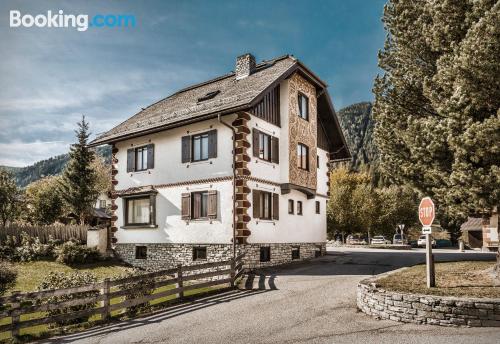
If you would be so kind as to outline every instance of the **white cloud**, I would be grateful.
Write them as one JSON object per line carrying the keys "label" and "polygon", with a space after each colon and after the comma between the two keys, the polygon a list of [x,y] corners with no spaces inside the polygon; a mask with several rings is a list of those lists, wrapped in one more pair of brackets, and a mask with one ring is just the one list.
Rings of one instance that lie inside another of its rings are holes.
{"label": "white cloud", "polygon": [[0,157],[0,165],[19,167],[30,165],[37,161],[50,157],[66,153],[69,151],[70,143],[61,141],[41,142],[43,141],[27,142],[13,141],[15,142],[4,143],[0,143],[0,150],[2,154]]}

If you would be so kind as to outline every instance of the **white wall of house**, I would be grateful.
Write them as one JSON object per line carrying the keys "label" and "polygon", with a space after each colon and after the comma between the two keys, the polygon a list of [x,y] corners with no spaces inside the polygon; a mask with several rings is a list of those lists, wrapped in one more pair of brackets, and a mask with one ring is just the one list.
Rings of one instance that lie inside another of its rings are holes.
{"label": "white wall of house", "polygon": [[[252,218],[248,224],[251,234],[248,240],[251,243],[301,243],[322,242],[326,240],[326,198],[320,197],[313,199],[307,199],[306,195],[301,192],[295,190],[291,190],[290,194],[280,195],[279,214],[279,220],[262,220]],[[252,181],[247,184],[252,190],[256,189],[280,194],[280,189],[281,188]],[[294,200],[294,214],[288,214],[288,199]],[[303,215],[297,215],[297,201],[302,201],[303,207]],[[316,215],[316,201],[320,201],[320,213]],[[252,205],[249,210],[249,214],[252,216],[253,210]]]}
{"label": "white wall of house", "polygon": [[106,203],[106,207],[111,205],[111,200],[108,196],[107,192],[101,192],[97,200],[94,207],[98,209],[101,208],[101,201],[107,202]]}
{"label": "white wall of house", "polygon": [[[229,244],[232,241],[232,181],[209,184],[204,184],[185,186],[163,188],[159,188],[156,198],[156,218],[157,228],[149,228],[131,229],[121,228],[124,224],[124,206],[122,197],[117,199],[118,208],[116,212],[118,219],[117,224],[118,230],[115,234],[119,243],[221,243]],[[182,193],[199,191],[218,190],[218,199],[217,203],[218,211],[217,219],[213,220],[192,220],[187,222],[181,218],[181,207]]]}
{"label": "white wall of house", "polygon": [[[120,182],[115,188],[119,190],[146,185],[155,185],[226,176],[232,176],[232,131],[214,119],[173,129],[120,142],[115,145],[118,149],[117,157],[118,161],[117,165],[118,173],[115,178]],[[186,135],[191,135],[208,131],[212,129],[217,129],[217,158],[199,162],[183,163],[181,157],[182,151],[181,138]],[[127,173],[127,149],[148,144],[152,142],[155,146],[155,155],[154,168],[146,171]],[[235,116],[223,116],[225,122],[231,123]]]}

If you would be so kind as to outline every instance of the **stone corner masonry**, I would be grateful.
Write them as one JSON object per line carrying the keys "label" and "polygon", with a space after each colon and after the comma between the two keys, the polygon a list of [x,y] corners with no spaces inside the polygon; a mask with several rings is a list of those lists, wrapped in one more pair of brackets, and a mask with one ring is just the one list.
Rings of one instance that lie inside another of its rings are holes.
{"label": "stone corner masonry", "polygon": [[376,280],[386,274],[382,274],[360,281],[357,287],[357,305],[360,310],[367,314],[378,318],[409,323],[449,326],[490,327],[500,327],[500,299],[447,297],[441,296],[403,293],[390,291],[377,287]]}

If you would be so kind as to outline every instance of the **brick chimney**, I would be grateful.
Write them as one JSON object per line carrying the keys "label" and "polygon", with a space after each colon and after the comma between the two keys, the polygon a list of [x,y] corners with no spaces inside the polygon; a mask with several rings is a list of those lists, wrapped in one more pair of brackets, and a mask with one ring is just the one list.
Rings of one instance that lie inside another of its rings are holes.
{"label": "brick chimney", "polygon": [[254,72],[255,71],[256,61],[255,63],[255,58],[252,54],[248,53],[245,54],[237,57],[236,62],[235,75],[236,73],[236,80],[239,80],[244,78],[248,76]]}

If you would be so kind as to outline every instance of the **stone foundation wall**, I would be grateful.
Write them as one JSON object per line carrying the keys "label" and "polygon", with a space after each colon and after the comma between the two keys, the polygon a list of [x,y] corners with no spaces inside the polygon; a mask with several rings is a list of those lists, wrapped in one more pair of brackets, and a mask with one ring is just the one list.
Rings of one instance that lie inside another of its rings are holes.
{"label": "stone foundation wall", "polygon": [[[193,265],[230,259],[233,256],[232,251],[232,244],[125,244],[115,244],[115,252],[120,259],[127,263],[140,268],[150,270],[157,270],[173,268],[179,264],[186,265]],[[299,261],[313,258],[318,255],[324,255],[326,251],[325,243],[276,243],[272,244],[255,244],[237,245],[236,249],[238,254],[245,252],[244,267],[250,269],[285,264],[294,261]],[[193,260],[193,247],[207,247],[207,260]],[[269,262],[260,262],[260,247],[270,247],[271,254]],[[147,246],[147,259],[136,259],[136,246]],[[292,261],[292,248],[300,247],[300,258]]]}
{"label": "stone foundation wall", "polygon": [[381,275],[361,281],[357,288],[357,304],[359,309],[365,313],[378,318],[410,323],[439,325],[444,326],[464,326],[479,327],[500,326],[500,299],[466,298],[461,298],[401,293],[385,290],[377,287],[375,280],[381,277]]}

